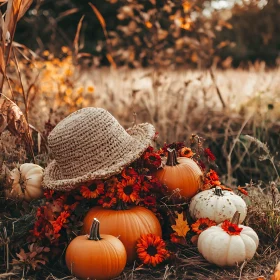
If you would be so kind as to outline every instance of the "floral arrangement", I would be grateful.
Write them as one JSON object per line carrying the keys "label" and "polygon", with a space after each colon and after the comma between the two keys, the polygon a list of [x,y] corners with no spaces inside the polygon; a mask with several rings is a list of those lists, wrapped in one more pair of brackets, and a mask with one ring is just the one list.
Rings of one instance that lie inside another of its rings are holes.
{"label": "floral arrangement", "polygon": [[[154,234],[142,234],[137,243],[137,252],[139,261],[146,265],[156,266],[172,256],[167,244],[179,245],[197,244],[198,237],[202,232],[217,223],[207,218],[202,218],[195,220],[185,215],[188,208],[188,201],[169,190],[165,185],[161,183],[155,175],[156,170],[165,164],[164,160],[168,149],[175,149],[177,156],[193,159],[203,172],[203,182],[200,191],[210,189],[218,186],[227,191],[233,191],[222,185],[215,169],[215,157],[209,148],[203,148],[203,139],[196,135],[192,135],[188,145],[182,142],[166,144],[158,149],[149,146],[139,159],[126,168],[122,172],[107,179],[88,182],[69,192],[59,192],[51,190],[45,191],[43,202],[37,209],[36,220],[28,238],[29,250],[33,248],[45,248],[36,253],[35,260],[32,264],[33,269],[39,268],[41,264],[47,262],[51,258],[61,255],[69,242],[81,231],[83,217],[90,208],[97,205],[107,208],[118,209],[120,203],[129,206],[137,205],[150,209],[157,217],[161,223],[165,236],[162,238]],[[19,256],[19,260],[15,259],[14,263],[24,261],[22,255],[27,256],[23,249]],[[238,191],[242,194],[246,194],[246,190],[238,186]],[[223,224],[229,232],[231,229],[230,224]],[[169,207],[170,201],[173,206]],[[165,242],[167,238],[170,242]]]}

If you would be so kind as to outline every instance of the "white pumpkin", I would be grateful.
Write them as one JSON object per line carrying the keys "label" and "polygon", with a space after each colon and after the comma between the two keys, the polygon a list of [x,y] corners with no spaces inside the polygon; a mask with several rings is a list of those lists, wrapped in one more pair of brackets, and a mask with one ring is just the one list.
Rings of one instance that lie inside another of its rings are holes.
{"label": "white pumpkin", "polygon": [[43,197],[44,192],[41,185],[43,177],[43,169],[41,166],[31,163],[25,163],[12,170],[10,174],[10,178],[12,181],[12,190],[8,196],[10,197],[17,198],[21,200],[29,201]]}
{"label": "white pumpkin", "polygon": [[231,219],[236,211],[241,213],[240,219],[240,223],[243,222],[247,214],[247,207],[245,201],[239,196],[230,191],[222,190],[219,186],[214,189],[206,190],[199,193],[194,196],[191,201],[189,209],[190,214],[192,218],[196,220],[200,218],[208,218],[214,221],[218,224],[226,220],[231,220]]}
{"label": "white pumpkin", "polygon": [[[224,223],[217,226],[213,226],[207,229],[200,234],[198,240],[198,250],[208,262],[213,263],[219,266],[234,266],[238,263],[248,260],[252,259],[257,249],[259,243],[259,239],[255,231],[251,228],[247,226],[241,225],[235,225],[242,229],[241,232],[236,234],[237,235],[232,235],[230,231],[227,232],[223,227]],[[233,224],[229,222],[229,230],[234,231],[232,226]]]}

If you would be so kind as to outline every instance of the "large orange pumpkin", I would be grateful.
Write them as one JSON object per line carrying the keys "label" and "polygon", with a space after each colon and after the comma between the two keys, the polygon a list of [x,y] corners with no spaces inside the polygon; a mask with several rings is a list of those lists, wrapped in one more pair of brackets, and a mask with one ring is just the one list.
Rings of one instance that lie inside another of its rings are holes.
{"label": "large orange pumpkin", "polygon": [[194,160],[189,158],[181,157],[177,158],[176,153],[174,149],[168,149],[168,155],[166,165],[155,173],[155,175],[161,183],[165,184],[170,190],[180,189],[180,194],[184,197],[188,198],[192,198],[198,191],[202,183],[203,174],[201,170]]}
{"label": "large orange pumpkin", "polygon": [[128,209],[115,210],[99,207],[93,207],[87,214],[84,219],[83,232],[88,232],[89,228],[90,228],[92,219],[95,217],[101,222],[100,228],[100,232],[108,234],[115,236],[119,236],[119,238],[123,243],[126,249],[127,255],[127,262],[130,263],[134,261],[137,257],[136,250],[136,245],[137,241],[142,234],[147,234],[152,233],[159,236],[162,236],[162,232],[160,224],[157,218],[154,213],[143,207],[135,206]]}
{"label": "large orange pumpkin", "polygon": [[121,274],[126,264],[127,257],[125,247],[119,239],[111,235],[99,234],[99,221],[96,219],[92,219],[95,221],[91,222],[91,227],[88,235],[79,236],[72,240],[66,251],[66,263],[68,268],[74,276],[84,279],[90,279],[103,280],[115,278]]}

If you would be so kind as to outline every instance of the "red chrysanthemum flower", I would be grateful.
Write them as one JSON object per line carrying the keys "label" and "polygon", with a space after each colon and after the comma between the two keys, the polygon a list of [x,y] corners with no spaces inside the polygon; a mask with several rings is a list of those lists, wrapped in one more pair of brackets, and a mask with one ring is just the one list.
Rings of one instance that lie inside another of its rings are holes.
{"label": "red chrysanthemum flower", "polygon": [[129,179],[133,177],[137,177],[139,176],[135,169],[131,167],[127,167],[129,168],[123,169],[122,173],[121,171],[121,176],[125,179]]}
{"label": "red chrysanthemum flower", "polygon": [[196,221],[196,222],[191,225],[193,231],[197,233],[198,234],[199,234],[208,228],[212,226],[215,226],[216,224],[216,222],[211,220],[208,218],[201,218]]}
{"label": "red chrysanthemum flower", "polygon": [[175,232],[176,233],[171,233],[170,236],[170,241],[173,243],[185,245],[186,243],[186,239],[184,237],[180,236],[177,236],[179,235]]}
{"label": "red chrysanthemum flower", "polygon": [[180,156],[183,157],[190,158],[194,156],[196,154],[192,152],[191,148],[185,147],[181,149],[180,152]]}
{"label": "red chrysanthemum flower", "polygon": [[45,233],[45,229],[47,221],[43,219],[41,219],[37,220],[34,224],[34,226],[32,230],[30,231],[35,237],[40,238],[44,237]]}
{"label": "red chrysanthemum flower", "polygon": [[238,191],[247,196],[248,195],[248,191],[246,189],[239,186],[238,185],[238,189],[237,187]]}
{"label": "red chrysanthemum flower", "polygon": [[115,176],[113,176],[111,177],[105,181],[105,185],[111,190],[114,190],[117,186],[119,182],[118,178]]}
{"label": "red chrysanthemum flower", "polygon": [[139,187],[138,180],[134,177],[129,178],[131,179],[123,179],[118,185],[118,197],[124,201],[125,202],[135,202],[139,197],[140,185]]}
{"label": "red chrysanthemum flower", "polygon": [[70,213],[66,211],[62,211],[60,215],[55,221],[51,221],[51,223],[53,227],[54,233],[58,233],[61,229],[63,225],[63,224],[67,223],[67,219],[70,215]]}
{"label": "red chrysanthemum flower", "polygon": [[153,234],[148,234],[144,235],[141,235],[140,239],[137,242],[137,253],[139,258],[144,264],[149,265],[155,266],[163,261],[168,258],[169,254],[169,252],[165,249],[166,245],[164,241],[160,237]]}
{"label": "red chrysanthemum flower", "polygon": [[102,207],[106,208],[110,208],[115,205],[117,201],[116,198],[109,195],[104,195],[106,196],[102,196],[98,201],[98,204],[102,205]]}
{"label": "red chrysanthemum flower", "polygon": [[99,195],[104,193],[104,183],[100,180],[95,180],[91,185],[87,186],[81,186],[80,191],[83,197],[90,199],[91,198],[95,198],[99,196]]}
{"label": "red chrysanthemum flower", "polygon": [[141,191],[146,192],[150,192],[150,190],[151,190],[153,186],[151,180],[151,176],[147,176],[141,175],[140,177],[140,181]]}
{"label": "red chrysanthemum flower", "polygon": [[203,161],[199,160],[197,163],[200,167],[203,172],[206,168],[206,166]]}
{"label": "red chrysanthemum flower", "polygon": [[145,200],[143,201],[146,206],[152,206],[156,205],[156,198],[152,196],[147,196],[143,199]]}
{"label": "red chrysanthemum flower", "polygon": [[208,157],[209,160],[211,161],[215,161],[216,159],[215,155],[214,155],[210,149],[211,148],[208,148],[204,149],[205,156]]}
{"label": "red chrysanthemum flower", "polygon": [[44,192],[44,197],[45,195],[46,199],[48,199],[48,200],[52,198],[54,193],[54,190],[47,190]]}
{"label": "red chrysanthemum flower", "polygon": [[65,193],[55,200],[55,202],[59,204],[64,210],[69,211],[69,210],[74,211],[77,206],[79,203],[79,201],[83,199],[82,197],[77,195],[73,195],[72,193]]}
{"label": "red chrysanthemum flower", "polygon": [[146,152],[143,157],[144,161],[144,163],[148,168],[152,168],[152,169],[160,167],[161,163],[161,158],[159,154],[152,152],[153,153],[147,152]]}
{"label": "red chrysanthemum flower", "polygon": [[223,222],[221,226],[224,231],[226,232],[230,235],[240,235],[240,232],[244,229],[242,228],[237,226],[239,225],[231,223],[229,220],[227,220]]}
{"label": "red chrysanthemum flower", "polygon": [[212,181],[219,181],[219,177],[217,173],[215,173],[217,172],[211,169],[210,170],[207,174],[207,177]]}

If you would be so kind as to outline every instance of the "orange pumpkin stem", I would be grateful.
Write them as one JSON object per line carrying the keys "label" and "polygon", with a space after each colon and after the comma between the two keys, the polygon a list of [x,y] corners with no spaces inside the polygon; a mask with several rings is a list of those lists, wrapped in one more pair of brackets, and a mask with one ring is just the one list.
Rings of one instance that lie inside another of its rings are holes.
{"label": "orange pumpkin stem", "polygon": [[100,226],[100,222],[95,218],[94,217],[90,230],[88,240],[92,240],[97,241],[101,240],[100,232],[99,230]]}
{"label": "orange pumpkin stem", "polygon": [[223,193],[221,187],[216,187],[214,191],[214,194],[218,196],[223,196]]}
{"label": "orange pumpkin stem", "polygon": [[175,166],[179,164],[179,162],[177,160],[176,150],[173,148],[174,149],[168,148],[167,150],[168,154],[166,164],[168,166]]}
{"label": "orange pumpkin stem", "polygon": [[231,223],[234,224],[238,225],[240,220],[240,212],[236,211],[233,217],[232,218]]}

